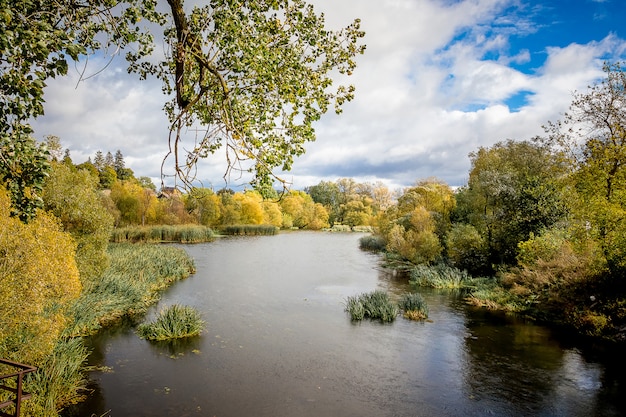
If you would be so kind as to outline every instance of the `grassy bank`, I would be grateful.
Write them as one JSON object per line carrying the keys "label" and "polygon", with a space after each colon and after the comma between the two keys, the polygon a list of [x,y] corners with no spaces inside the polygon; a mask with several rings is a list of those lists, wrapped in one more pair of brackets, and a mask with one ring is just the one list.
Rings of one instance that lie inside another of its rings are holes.
{"label": "grassy bank", "polygon": [[161,291],[176,281],[185,278],[195,271],[193,261],[182,249],[171,246],[140,244],[110,244],[111,265],[101,278],[87,283],[81,296],[74,305],[72,310],[74,321],[67,331],[69,336],[82,336],[95,333],[101,328],[127,315],[142,314],[159,299]]}
{"label": "grassy bank", "polygon": [[82,342],[81,336],[93,334],[103,327],[114,323],[126,316],[143,313],[160,298],[160,292],[173,283],[188,276],[195,271],[193,261],[182,249],[165,245],[127,244],[110,244],[108,250],[111,260],[111,265],[102,276],[84,284],[82,293],[72,307],[71,313],[73,320],[66,329],[64,337],[58,341],[52,355],[41,364],[37,372],[27,377],[25,389],[33,394],[32,398],[23,403],[22,416],[43,416],[56,417],[60,409],[80,400],[85,387],[84,368],[88,353]]}

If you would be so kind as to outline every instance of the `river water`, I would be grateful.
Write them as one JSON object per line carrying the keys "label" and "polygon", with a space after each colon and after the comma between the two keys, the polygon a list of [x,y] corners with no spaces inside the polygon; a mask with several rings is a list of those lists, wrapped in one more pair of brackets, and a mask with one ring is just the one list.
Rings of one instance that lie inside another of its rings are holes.
{"label": "river water", "polygon": [[91,372],[93,393],[85,403],[66,412],[66,416],[277,416],[359,416],[626,416],[626,368],[617,357],[566,341],[544,327],[466,306],[459,295],[421,290],[431,312],[427,322],[413,322],[400,317],[393,323],[352,322],[343,307],[346,297],[383,288],[395,297],[411,289],[405,280],[379,268],[379,256],[358,250],[359,234],[335,234],[320,232],[289,232],[270,237],[224,238],[211,243],[183,246],[196,261],[197,273],[169,289],[145,320],[150,320],[160,308],[176,303],[198,307],[207,323],[205,332],[199,337],[174,343],[152,343],[138,338],[132,325],[119,325],[92,338],[90,364],[108,367],[107,371]]}

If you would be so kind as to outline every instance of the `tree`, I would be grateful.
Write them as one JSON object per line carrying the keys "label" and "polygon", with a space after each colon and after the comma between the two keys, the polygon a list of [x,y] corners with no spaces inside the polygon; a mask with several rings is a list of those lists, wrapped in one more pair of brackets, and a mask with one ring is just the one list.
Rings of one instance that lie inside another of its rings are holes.
{"label": "tree", "polygon": [[626,74],[620,63],[611,64],[607,63],[603,66],[606,77],[583,93],[575,93],[572,103],[563,120],[546,125],[548,137],[543,139],[557,152],[565,156],[570,166],[575,193],[571,193],[571,198],[576,197],[575,217],[579,227],[584,229],[584,235],[591,236],[598,240],[609,267],[613,272],[626,271],[626,188]]}
{"label": "tree", "polygon": [[106,252],[113,226],[113,218],[102,204],[97,190],[98,180],[90,171],[75,168],[59,162],[55,162],[50,176],[46,182],[43,194],[46,210],[51,212],[60,220],[64,230],[72,235],[77,245],[76,259],[82,282],[99,277],[108,265],[109,260]]}
{"label": "tree", "polygon": [[122,152],[118,149],[115,154],[113,163],[113,167],[115,170],[117,174],[118,178],[122,179],[121,176],[123,175],[123,171],[125,168],[125,163],[124,158]]}
{"label": "tree", "polygon": [[24,131],[19,131],[12,135],[6,132],[0,133],[0,184],[4,184],[10,195],[12,203],[11,214],[18,217],[25,222],[32,220],[35,216],[37,208],[43,208],[43,201],[41,195],[45,180],[49,174],[50,167],[49,154],[45,145],[36,143],[34,139]]}
{"label": "tree", "polygon": [[[332,73],[351,74],[355,67],[354,57],[365,49],[357,43],[362,35],[359,19],[339,32],[325,30],[323,15],[319,16],[303,0],[257,1],[250,2],[215,0],[208,7],[195,7],[186,15],[181,0],[168,0],[174,28],[165,32],[173,54],[157,68],[143,61],[141,66],[134,61],[130,68],[138,71],[144,76],[148,73],[156,74],[164,83],[165,91],[176,91],[175,100],[166,106],[172,126],[174,156],[177,162],[183,131],[191,124],[198,123],[206,127],[206,135],[187,155],[187,161],[193,163],[220,148],[226,149],[228,159],[237,163],[250,159],[252,166],[248,169],[255,172],[253,184],[262,190],[272,185],[272,170],[277,167],[289,171],[294,157],[303,154],[305,142],[315,139],[313,125],[333,104],[336,112],[340,113],[342,104],[353,97],[353,87],[339,86],[332,92]],[[178,164],[179,175],[187,177],[184,167]]]}
{"label": "tree", "polygon": [[335,223],[335,221],[339,221],[341,201],[340,190],[338,185],[334,182],[320,181],[320,183],[316,185],[308,187],[305,190],[312,198],[315,203],[322,204],[327,210],[329,214],[329,221],[331,225]]}
{"label": "tree", "polygon": [[[165,107],[171,123],[170,147],[178,175],[188,182],[192,180],[194,164],[221,148],[226,151],[229,170],[241,168],[240,163],[247,160],[251,166],[242,168],[255,172],[253,184],[261,189],[269,189],[275,168],[290,170],[294,158],[304,153],[304,143],[315,139],[313,124],[332,106],[338,114],[343,104],[353,98],[353,86],[340,85],[333,89],[333,76],[352,73],[356,65],[355,57],[366,49],[358,43],[363,35],[358,19],[344,29],[337,31],[326,30],[323,15],[317,15],[303,0],[253,1],[212,0],[208,5],[185,8],[182,0],[167,0],[167,12],[156,11],[156,0],[126,0],[115,3],[113,8],[109,0],[74,0],[61,4],[39,0],[12,2],[4,0],[0,5],[0,18],[4,30],[0,33],[0,54],[3,64],[0,76],[0,131],[12,133],[24,129],[29,133],[28,120],[43,114],[44,88],[48,78],[67,74],[69,60],[78,61],[80,56],[98,51],[125,49],[130,70],[143,78],[153,75],[162,80],[164,93],[175,96]],[[142,20],[162,25],[169,53],[161,63],[149,56],[154,48],[153,36]],[[183,144],[183,134],[192,124],[205,131],[205,135],[187,151]]]}
{"label": "tree", "polygon": [[0,186],[0,252],[2,256],[0,263],[0,357],[39,366],[44,358],[51,353],[67,322],[67,310],[70,304],[80,293],[81,285],[74,255],[76,246],[70,235],[62,231],[58,221],[52,215],[41,212],[26,225],[10,214],[10,201],[6,192]]}
{"label": "tree", "polygon": [[543,229],[548,229],[566,217],[568,208],[563,194],[564,190],[562,180],[566,172],[559,159],[546,147],[534,142],[509,140],[494,145],[490,148],[482,148],[470,154],[472,166],[467,187],[460,190],[456,197],[458,208],[456,215],[458,222],[472,224],[484,238],[489,252],[489,262],[493,264],[515,264],[518,243],[527,240],[532,233],[539,234]]}

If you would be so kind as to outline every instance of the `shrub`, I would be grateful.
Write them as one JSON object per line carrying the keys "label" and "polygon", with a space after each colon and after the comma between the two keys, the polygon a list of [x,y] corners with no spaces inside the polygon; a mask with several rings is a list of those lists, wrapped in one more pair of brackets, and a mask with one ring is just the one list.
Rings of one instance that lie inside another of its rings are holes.
{"label": "shrub", "polygon": [[366,250],[379,252],[385,250],[386,242],[383,237],[374,235],[370,235],[368,236],[364,236],[359,239],[359,245],[361,249]]}
{"label": "shrub", "polygon": [[404,317],[414,320],[419,320],[428,318],[428,314],[429,312],[428,307],[424,299],[420,294],[416,293],[408,293],[403,295],[403,296],[399,302],[399,306],[404,312]]}
{"label": "shrub", "polygon": [[148,323],[141,324],[137,330],[140,336],[144,339],[158,341],[196,336],[203,331],[204,323],[199,312],[195,309],[189,306],[183,306],[175,304],[161,311],[155,321]]}
{"label": "shrub", "polygon": [[467,224],[454,224],[446,236],[447,257],[452,265],[460,269],[467,270],[473,273],[480,273],[487,272],[487,246],[485,240],[480,234],[474,226]]}
{"label": "shrub", "polygon": [[364,293],[358,296],[348,297],[346,304],[346,310],[351,316],[352,320],[361,320],[364,318],[379,319],[383,322],[392,322],[396,317],[398,313],[398,308],[389,298],[388,294],[380,290],[376,290],[370,293]]}

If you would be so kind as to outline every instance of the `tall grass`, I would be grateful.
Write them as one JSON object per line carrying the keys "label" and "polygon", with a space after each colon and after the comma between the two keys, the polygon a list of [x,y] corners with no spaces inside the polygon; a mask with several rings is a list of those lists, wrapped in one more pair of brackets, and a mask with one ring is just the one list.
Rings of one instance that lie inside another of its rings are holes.
{"label": "tall grass", "polygon": [[278,227],[271,225],[231,225],[225,226],[220,231],[225,235],[266,235],[274,235],[278,233],[279,229]]}
{"label": "tall grass", "polygon": [[170,246],[143,244],[109,244],[109,253],[112,264],[99,279],[90,281],[85,284],[82,294],[72,307],[74,321],[65,332],[69,335],[78,336],[93,334],[104,326],[125,316],[144,313],[150,305],[159,300],[161,291],[169,286],[172,282],[185,278],[195,271],[193,261],[182,249]]}
{"label": "tall grass", "polygon": [[132,226],[114,229],[110,240],[115,243],[120,243],[127,242],[136,243],[140,242],[144,243],[153,242],[151,243],[167,242],[196,243],[207,242],[213,240],[214,236],[212,229],[199,225],[159,225],[155,226]]}
{"label": "tall grass", "polygon": [[198,335],[203,331],[204,323],[199,312],[195,309],[189,306],[185,306],[174,304],[165,309],[161,310],[156,320],[152,322],[141,324],[137,330],[138,334],[143,338],[148,340],[159,341],[189,337]]}
{"label": "tall grass", "polygon": [[89,353],[80,338],[73,338],[60,340],[55,347],[53,354],[40,364],[37,371],[27,376],[24,389],[34,395],[30,399],[22,403],[22,416],[57,416],[57,411],[62,407],[79,402],[83,399],[87,384],[82,371]]}
{"label": "tall grass", "polygon": [[352,320],[361,320],[365,318],[378,319],[384,322],[390,322],[394,321],[399,312],[398,307],[390,299],[386,292],[379,290],[368,293],[364,293],[358,296],[348,297],[346,303],[346,310],[350,315]]}
{"label": "tall grass", "polygon": [[416,293],[408,293],[403,295],[399,302],[399,306],[404,312],[404,317],[413,320],[420,320],[428,318],[429,310],[427,305],[424,299],[420,294]]}
{"label": "tall grass", "polygon": [[432,266],[422,265],[416,265],[410,272],[410,280],[411,284],[422,287],[442,288],[463,288],[469,285],[473,282],[472,277],[464,270],[462,270],[442,264]]}

